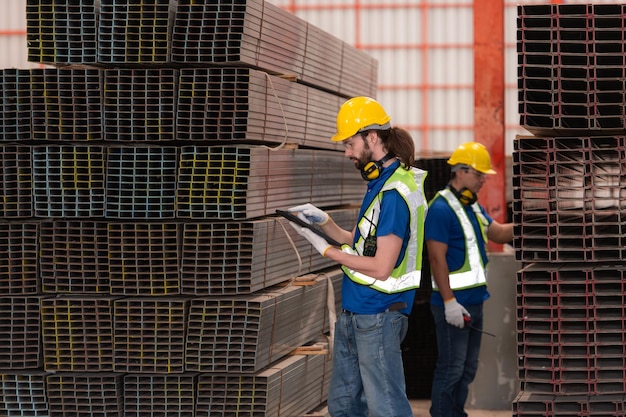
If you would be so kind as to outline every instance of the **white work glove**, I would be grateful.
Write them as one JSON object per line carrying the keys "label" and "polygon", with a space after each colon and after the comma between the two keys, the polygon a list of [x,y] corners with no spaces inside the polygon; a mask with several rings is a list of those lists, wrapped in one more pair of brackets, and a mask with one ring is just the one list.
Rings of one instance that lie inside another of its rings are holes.
{"label": "white work glove", "polygon": [[289,223],[297,233],[309,241],[320,254],[324,257],[326,252],[331,246],[326,240],[312,231],[304,227],[302,227],[290,221]]}
{"label": "white work glove", "polygon": [[317,224],[321,226],[327,223],[329,219],[329,215],[324,211],[320,209],[309,203],[306,204],[295,206],[288,209],[289,212],[297,212],[298,217],[308,223],[313,223]]}
{"label": "white work glove", "polygon": [[456,327],[461,328],[465,326],[464,316],[470,317],[469,313],[462,305],[457,302],[456,297],[444,302],[445,312],[445,319],[447,323]]}

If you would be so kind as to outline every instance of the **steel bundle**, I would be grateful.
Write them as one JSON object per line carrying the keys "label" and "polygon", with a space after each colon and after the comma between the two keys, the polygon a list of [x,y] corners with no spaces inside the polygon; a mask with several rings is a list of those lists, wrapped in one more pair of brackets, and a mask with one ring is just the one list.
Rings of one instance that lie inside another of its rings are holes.
{"label": "steel bundle", "polygon": [[624,283],[626,200],[624,189],[626,138],[624,134],[625,90],[624,77],[624,31],[626,11],[623,5],[580,5],[518,6],[518,65],[521,124],[536,136],[516,138],[513,159],[513,214],[516,255],[525,265],[518,273],[517,303],[519,374],[523,389],[513,403],[514,416],[582,415],[589,416],[624,415],[624,393],[626,389]]}

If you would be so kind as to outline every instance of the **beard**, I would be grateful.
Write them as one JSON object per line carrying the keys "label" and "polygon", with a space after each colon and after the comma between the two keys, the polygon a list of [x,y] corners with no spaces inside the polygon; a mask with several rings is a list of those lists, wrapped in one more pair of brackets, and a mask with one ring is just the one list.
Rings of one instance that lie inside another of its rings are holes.
{"label": "beard", "polygon": [[353,161],[356,169],[360,171],[369,163],[372,162],[373,158],[373,152],[365,140],[365,146],[362,154],[357,158],[353,158]]}

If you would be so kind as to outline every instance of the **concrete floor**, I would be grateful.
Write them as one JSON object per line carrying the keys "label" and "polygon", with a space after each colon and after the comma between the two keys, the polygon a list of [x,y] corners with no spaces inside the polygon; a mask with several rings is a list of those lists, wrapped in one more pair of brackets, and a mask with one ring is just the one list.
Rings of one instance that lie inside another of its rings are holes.
{"label": "concrete floor", "polygon": [[[504,410],[490,410],[472,409],[466,408],[466,413],[467,411],[469,417],[512,417],[512,409]],[[430,417],[429,411],[430,404],[430,400],[410,400],[414,416],[415,417]]]}
{"label": "concrete floor", "polygon": [[[473,409],[466,408],[469,417],[512,417],[512,410],[495,410]],[[414,417],[430,417],[429,410],[430,404],[430,400],[410,399],[410,401]],[[301,417],[330,417],[327,406],[324,404],[317,409]]]}

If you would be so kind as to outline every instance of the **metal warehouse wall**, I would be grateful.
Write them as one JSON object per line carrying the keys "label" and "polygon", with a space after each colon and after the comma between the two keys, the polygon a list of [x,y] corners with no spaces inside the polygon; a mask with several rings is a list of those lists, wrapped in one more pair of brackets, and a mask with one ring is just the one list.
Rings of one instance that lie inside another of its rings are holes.
{"label": "metal warehouse wall", "polygon": [[[472,0],[268,0],[341,39],[366,51],[379,61],[378,98],[392,115],[394,123],[410,130],[420,150],[448,153],[461,143],[473,139],[473,21]],[[512,154],[514,137],[518,134],[528,134],[519,124],[517,78],[516,17],[518,4],[547,4],[552,3],[569,4],[590,2],[561,0],[523,1],[505,2],[505,150],[507,155]],[[27,62],[25,8],[27,0],[1,0],[0,8],[0,68],[28,68],[40,65]],[[606,4],[621,1],[602,0]]]}

